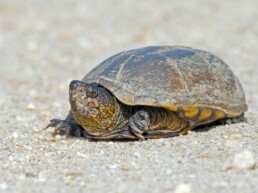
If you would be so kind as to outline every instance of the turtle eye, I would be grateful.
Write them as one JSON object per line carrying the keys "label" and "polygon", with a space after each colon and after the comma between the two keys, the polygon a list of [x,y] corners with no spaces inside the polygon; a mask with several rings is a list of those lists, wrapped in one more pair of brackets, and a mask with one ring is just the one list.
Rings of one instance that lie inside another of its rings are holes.
{"label": "turtle eye", "polygon": [[89,97],[93,98],[97,97],[98,93],[97,90],[97,86],[93,85],[88,85],[86,88],[86,93],[87,97]]}

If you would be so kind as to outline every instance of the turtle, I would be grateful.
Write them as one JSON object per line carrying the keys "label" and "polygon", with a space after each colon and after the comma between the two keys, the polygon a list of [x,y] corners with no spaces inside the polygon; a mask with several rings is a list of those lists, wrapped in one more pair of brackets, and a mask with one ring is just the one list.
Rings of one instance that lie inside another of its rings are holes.
{"label": "turtle", "polygon": [[223,60],[209,52],[188,47],[182,46],[150,46],[121,52],[108,58],[94,68],[81,80],[72,80],[69,86],[69,99],[71,106],[70,112],[64,120],[58,119],[52,119],[45,128],[54,127],[53,135],[59,135],[85,137],[89,139],[147,139],[171,137],[186,134],[191,130],[198,126],[208,124],[220,120],[228,123],[244,121],[244,114],[247,110],[247,106],[243,89],[239,81],[230,68]]}

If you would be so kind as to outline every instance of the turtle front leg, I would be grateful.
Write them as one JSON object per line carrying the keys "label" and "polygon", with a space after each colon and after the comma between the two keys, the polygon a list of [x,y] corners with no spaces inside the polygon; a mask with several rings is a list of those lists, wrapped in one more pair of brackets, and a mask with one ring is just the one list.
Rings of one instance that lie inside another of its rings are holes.
{"label": "turtle front leg", "polygon": [[65,135],[66,137],[73,136],[80,137],[82,136],[82,132],[83,128],[79,125],[76,122],[73,117],[71,113],[69,113],[69,114],[65,120],[55,119],[50,120],[50,123],[43,129],[45,130],[50,127],[54,127],[55,129],[52,135],[54,136],[59,135]]}
{"label": "turtle front leg", "polygon": [[129,124],[132,131],[139,139],[145,139],[145,136],[144,138],[143,134],[146,134],[149,128],[150,124],[150,116],[148,112],[144,109],[142,109],[133,114],[129,119]]}

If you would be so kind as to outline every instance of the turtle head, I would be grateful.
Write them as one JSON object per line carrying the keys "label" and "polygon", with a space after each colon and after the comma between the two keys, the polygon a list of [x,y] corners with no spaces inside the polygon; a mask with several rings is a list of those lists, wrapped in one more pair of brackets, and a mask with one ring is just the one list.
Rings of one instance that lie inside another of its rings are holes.
{"label": "turtle head", "polygon": [[69,91],[69,99],[71,106],[71,111],[73,115],[76,122],[85,129],[88,134],[95,136],[100,136],[110,132],[110,128],[112,129],[118,113],[119,113],[119,110],[116,99],[112,93],[102,86],[98,84],[92,83],[86,83],[78,80],[74,80],[70,82]]}

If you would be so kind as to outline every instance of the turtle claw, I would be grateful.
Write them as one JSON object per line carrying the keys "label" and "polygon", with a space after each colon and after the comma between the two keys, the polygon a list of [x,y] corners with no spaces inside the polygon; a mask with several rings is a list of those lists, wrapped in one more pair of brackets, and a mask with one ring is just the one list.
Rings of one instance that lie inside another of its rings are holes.
{"label": "turtle claw", "polygon": [[70,136],[75,136],[80,137],[81,135],[81,128],[77,125],[71,123],[65,120],[53,119],[52,119],[48,125],[44,128],[44,130],[48,129],[50,127],[54,127],[55,129],[53,133],[52,132],[52,136],[60,135],[64,136],[65,134],[66,138]]}
{"label": "turtle claw", "polygon": [[134,115],[129,118],[129,123],[133,133],[140,139],[145,139],[144,134],[147,133],[150,124],[150,120],[149,115],[145,110],[141,110],[137,112]]}

